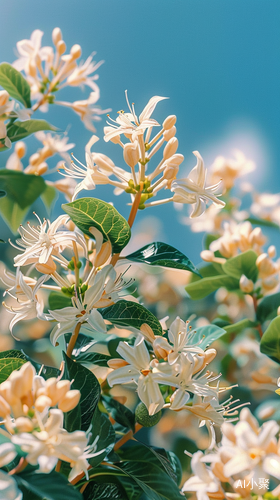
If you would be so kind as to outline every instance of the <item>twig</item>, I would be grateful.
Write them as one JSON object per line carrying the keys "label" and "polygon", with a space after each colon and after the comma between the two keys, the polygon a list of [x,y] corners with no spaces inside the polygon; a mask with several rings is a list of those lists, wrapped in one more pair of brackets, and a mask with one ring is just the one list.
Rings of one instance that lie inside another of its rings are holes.
{"label": "twig", "polygon": [[72,353],[76,343],[80,330],[82,323],[78,323],[75,328],[73,335],[72,335],[69,343],[67,349],[66,353],[68,357],[71,357]]}

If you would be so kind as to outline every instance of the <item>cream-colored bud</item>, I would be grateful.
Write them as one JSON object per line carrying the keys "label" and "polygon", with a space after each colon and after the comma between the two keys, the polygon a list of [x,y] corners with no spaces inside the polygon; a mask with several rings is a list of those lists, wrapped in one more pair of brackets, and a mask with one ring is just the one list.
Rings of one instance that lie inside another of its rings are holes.
{"label": "cream-colored bud", "polygon": [[264,236],[260,227],[256,227],[250,234],[249,237],[249,241],[252,245],[256,244],[260,246],[264,245],[266,241],[266,237]]}
{"label": "cream-colored bud", "polygon": [[168,130],[172,128],[175,124],[177,120],[176,115],[169,115],[164,121],[162,126],[164,130]]}
{"label": "cream-colored bud", "polygon": [[29,160],[29,164],[33,166],[34,165],[38,163],[36,162],[38,162],[40,158],[40,154],[38,153],[34,153],[34,154],[30,156]]}
{"label": "cream-colored bud", "polygon": [[121,368],[128,365],[129,363],[122,359],[118,358],[116,358],[109,360],[107,363],[110,369],[115,369]]}
{"label": "cream-colored bud", "polygon": [[46,162],[42,162],[37,168],[36,174],[41,176],[42,175],[46,173],[48,169],[48,166]]}
{"label": "cream-colored bud", "polygon": [[45,391],[45,379],[42,377],[38,375],[35,375],[33,379],[33,390],[36,395],[38,391],[44,389]]}
{"label": "cream-colored bud", "polygon": [[207,262],[211,262],[213,261],[215,257],[214,252],[213,252],[209,250],[203,250],[200,254],[200,256],[203,260]]}
{"label": "cream-colored bud", "polygon": [[56,48],[59,55],[60,56],[65,53],[66,49],[66,45],[64,41],[62,40],[60,40],[57,44]]}
{"label": "cream-colored bud", "polygon": [[215,358],[217,353],[216,349],[212,348],[205,350],[205,360],[206,364],[208,364]]}
{"label": "cream-colored bud", "polygon": [[175,126],[174,126],[169,129],[164,131],[163,133],[163,137],[165,141],[168,141],[177,134],[176,133],[177,130]]}
{"label": "cream-colored bud", "polygon": [[33,431],[34,427],[31,420],[29,418],[25,417],[20,417],[15,420],[15,427],[18,432],[31,432]]}
{"label": "cream-colored bud", "polygon": [[172,165],[168,166],[168,164],[164,170],[163,174],[163,178],[169,180],[174,180],[176,177],[179,170],[179,166],[177,165]]}
{"label": "cream-colored bud", "polygon": [[196,356],[195,355],[194,360],[193,374],[195,374],[204,368],[206,364],[205,359],[205,353],[202,353],[198,355],[200,356]]}
{"label": "cream-colored bud", "polygon": [[144,336],[145,336],[146,340],[152,344],[156,338],[156,337],[152,329],[147,323],[143,323],[140,328],[140,330]]}
{"label": "cream-colored bud", "polygon": [[[223,425],[223,433],[226,437],[227,439],[233,443],[237,442],[236,441],[236,436],[234,431],[234,427],[231,423],[227,422],[224,422]],[[226,456],[222,458],[222,459],[224,463],[227,461],[228,461],[228,457]]]}
{"label": "cream-colored bud", "polygon": [[262,420],[266,420],[270,419],[274,416],[276,412],[276,408],[272,406],[268,406],[268,407],[263,408],[260,410],[258,410],[258,418],[260,418]]}
{"label": "cream-colored bud", "polygon": [[126,163],[132,168],[138,163],[139,159],[139,151],[138,144],[136,141],[133,143],[128,143],[124,145],[123,152],[123,156]]}
{"label": "cream-colored bud", "polygon": [[5,380],[7,381],[2,382],[0,386],[0,393],[5,400],[6,400],[8,404],[12,405],[15,401],[17,398],[13,394],[11,390],[12,385],[10,380]]}
{"label": "cream-colored bud", "polygon": [[80,400],[80,398],[81,394],[79,390],[71,390],[66,393],[66,395],[59,401],[58,406],[58,408],[64,412],[68,412],[70,411],[77,406]]}
{"label": "cream-colored bud", "polygon": [[35,266],[37,271],[43,274],[49,275],[54,273],[56,270],[56,265],[52,258],[50,257],[46,263],[42,264],[38,262]]}
{"label": "cream-colored bud", "polygon": [[269,276],[271,277],[264,278],[262,281],[262,286],[265,291],[269,291],[274,289],[279,283],[279,279],[278,276]]}
{"label": "cream-colored bud", "polygon": [[13,395],[17,398],[21,398],[26,394],[25,390],[25,386],[23,378],[20,372],[19,371],[15,371],[13,372],[12,372],[9,378],[9,380],[11,383],[11,391]]}
{"label": "cream-colored bud", "polygon": [[33,382],[36,372],[34,367],[30,362],[26,362],[20,369],[19,372],[22,377],[24,385],[24,392],[27,393],[32,390]]}
{"label": "cream-colored bud", "polygon": [[9,405],[5,399],[0,394],[0,417],[4,418],[11,413],[11,409]]}
{"label": "cream-colored bud", "polygon": [[56,383],[56,388],[54,396],[50,399],[52,399],[52,406],[55,406],[66,394],[70,389],[70,381],[68,380],[61,380]]}
{"label": "cream-colored bud", "polygon": [[81,57],[82,51],[81,46],[77,44],[76,44],[74,45],[73,45],[70,51],[70,53],[73,59],[79,59],[77,58]]}
{"label": "cream-colored bud", "polygon": [[105,154],[99,153],[97,153],[92,155],[93,160],[98,167],[106,172],[112,173],[115,167],[115,165],[113,161],[107,156]]}
{"label": "cream-colored bud", "polygon": [[38,397],[35,402],[35,407],[39,412],[43,412],[46,408],[49,408],[52,404],[52,400],[48,396],[42,395]]}
{"label": "cream-colored bud", "polygon": [[250,293],[252,292],[254,288],[254,284],[252,280],[249,279],[243,274],[240,279],[239,284],[240,289],[245,293]]}
{"label": "cream-colored bud", "polygon": [[273,274],[275,271],[275,267],[273,261],[269,258],[267,253],[263,253],[258,257],[256,261],[256,265],[258,268],[260,273],[267,276]]}
{"label": "cream-colored bud", "polygon": [[56,390],[57,380],[55,377],[52,377],[47,380],[46,381],[46,393],[49,398],[54,399],[55,399],[56,394]]}
{"label": "cream-colored bud", "polygon": [[18,141],[15,145],[15,151],[17,155],[20,159],[24,157],[26,153],[26,146],[24,142],[22,141]]}
{"label": "cream-colored bud", "polygon": [[8,103],[9,99],[9,93],[5,90],[1,90],[0,93],[0,106],[3,106]]}
{"label": "cream-colored bud", "polygon": [[269,247],[267,251],[269,257],[272,258],[276,257],[276,247],[273,245],[269,246]]}
{"label": "cream-colored bud", "polygon": [[112,246],[110,241],[107,241],[103,243],[101,248],[95,260],[95,265],[96,267],[100,267],[104,265],[111,256],[112,254]]}
{"label": "cream-colored bud", "polygon": [[169,166],[172,165],[180,165],[184,160],[184,156],[181,154],[179,154],[177,153],[173,155],[165,161],[165,164]]}
{"label": "cream-colored bud", "polygon": [[62,37],[62,33],[60,28],[57,27],[53,29],[52,34],[52,40],[55,46],[56,46],[59,41],[61,41]]}
{"label": "cream-colored bud", "polygon": [[170,139],[166,145],[163,152],[163,157],[165,161],[175,154],[178,148],[178,139],[175,137],[174,137]]}

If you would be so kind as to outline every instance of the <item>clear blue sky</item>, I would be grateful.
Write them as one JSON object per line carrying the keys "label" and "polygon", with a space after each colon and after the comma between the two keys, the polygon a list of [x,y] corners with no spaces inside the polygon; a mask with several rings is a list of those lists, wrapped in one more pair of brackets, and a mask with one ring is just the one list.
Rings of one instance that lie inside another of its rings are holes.
{"label": "clear blue sky", "polygon": [[[262,187],[273,192],[280,191],[280,142],[279,138],[280,112],[280,0],[47,0],[10,0],[1,3],[0,34],[0,60],[14,61],[14,49],[17,41],[28,37],[36,27],[45,32],[44,41],[47,45],[51,43],[51,31],[56,26],[60,27],[68,47],[75,43],[81,44],[85,58],[93,51],[97,51],[97,60],[104,59],[106,63],[99,69],[101,96],[100,104],[103,108],[112,107],[112,115],[125,106],[124,90],[128,89],[131,101],[135,102],[140,111],[152,95],[170,96],[170,100],[159,103],[155,117],[160,120],[168,114],[176,114],[178,118],[177,126],[180,152],[185,155],[185,172],[189,171],[195,163],[192,157],[192,150],[199,150],[206,162],[211,163],[218,154],[230,155],[232,148],[241,148],[258,163],[258,173],[255,177],[258,188]],[[188,245],[188,255],[197,263],[201,235],[191,235],[188,229],[176,222],[178,216],[171,204],[151,211],[146,210],[139,216],[155,215],[165,221],[165,239],[185,252]],[[53,113],[55,123],[61,127],[72,122],[69,134],[71,142],[76,142],[75,155],[83,160],[85,142],[91,137],[69,111],[60,115],[56,109]],[[109,202],[109,191],[99,188],[95,197],[106,196]],[[115,204],[124,214],[127,210],[118,199]],[[102,138],[102,126],[98,130],[98,135]],[[106,152],[106,146],[101,143],[102,152]],[[109,148],[113,159],[115,148]]]}

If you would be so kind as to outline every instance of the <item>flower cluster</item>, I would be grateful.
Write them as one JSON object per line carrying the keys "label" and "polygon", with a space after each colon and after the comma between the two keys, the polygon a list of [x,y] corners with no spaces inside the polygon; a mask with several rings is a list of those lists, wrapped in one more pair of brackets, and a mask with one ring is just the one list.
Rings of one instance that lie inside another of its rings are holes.
{"label": "flower cluster", "polygon": [[218,387],[209,384],[215,381],[220,377],[215,375],[206,368],[216,355],[216,350],[211,348],[204,350],[195,341],[195,333],[188,324],[177,317],[170,326],[167,336],[156,336],[147,324],[143,324],[134,344],[130,345],[126,342],[120,342],[117,351],[121,358],[113,359],[108,362],[109,367],[115,369],[108,375],[107,380],[110,386],[118,384],[136,384],[138,396],[148,409],[150,415],[154,415],[164,407],[177,411],[185,409],[195,415],[205,424],[209,427],[215,424],[221,425],[225,417],[231,417],[237,414],[235,410],[230,408],[231,404],[230,399],[220,406],[217,395],[225,390]]}
{"label": "flower cluster", "polygon": [[86,472],[89,464],[86,460],[95,454],[89,454],[88,437],[84,431],[75,431],[70,433],[63,427],[64,413],[68,412],[78,405],[80,397],[80,391],[71,389],[70,381],[59,378],[50,378],[46,380],[41,376],[36,374],[35,369],[28,361],[17,371],[13,371],[6,381],[0,384],[0,416],[6,429],[0,432],[10,440],[0,445],[1,467],[11,462],[17,455],[16,444],[25,455],[25,460],[32,465],[39,465],[39,472],[48,473],[53,469],[59,460],[67,461],[72,469],[69,476],[69,481],[82,471]]}
{"label": "flower cluster", "polygon": [[[192,470],[195,475],[186,481],[183,487],[183,491],[195,491],[199,500],[207,500],[211,498],[232,498],[231,492],[238,494],[239,498],[249,498],[252,492],[261,494],[259,482],[259,478],[264,478],[263,485],[268,484],[271,478],[280,480],[280,442],[277,438],[279,431],[279,426],[276,421],[271,420],[265,423],[260,427],[257,421],[248,409],[244,408],[240,414],[240,420],[236,425],[226,422],[221,426],[222,436],[221,443],[209,453],[204,454],[200,451],[194,454],[191,462]],[[207,462],[212,466],[206,466]],[[267,492],[266,488],[263,493]]]}

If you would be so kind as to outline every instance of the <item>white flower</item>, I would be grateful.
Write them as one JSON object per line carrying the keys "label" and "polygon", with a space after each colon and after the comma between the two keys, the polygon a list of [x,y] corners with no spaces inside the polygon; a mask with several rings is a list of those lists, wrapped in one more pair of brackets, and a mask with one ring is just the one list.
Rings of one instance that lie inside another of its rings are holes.
{"label": "white flower", "polygon": [[220,184],[220,182],[212,186],[206,187],[206,171],[203,160],[199,152],[195,151],[193,152],[197,159],[197,165],[192,170],[187,178],[173,181],[171,187],[171,191],[174,192],[173,202],[191,204],[195,205],[190,216],[191,218],[199,216],[205,212],[207,202],[209,201],[215,204],[213,205],[224,207],[225,203],[216,197],[219,196],[218,191]]}
{"label": "white flower", "polygon": [[40,131],[35,134],[35,137],[41,142],[42,142],[49,154],[53,155],[57,153],[63,157],[68,156],[63,153],[65,153],[74,147],[76,145],[73,143],[67,143],[68,137],[64,135],[60,136],[61,135],[55,135],[41,131]]}
{"label": "white flower", "polygon": [[41,43],[43,32],[37,29],[37,30],[33,31],[31,35],[30,40],[26,39],[20,41],[16,43],[18,53],[20,57],[12,64],[18,71],[25,70],[26,74],[30,74],[30,65],[34,62],[37,55],[40,55]]}
{"label": "white flower", "polygon": [[255,170],[255,164],[252,160],[248,160],[242,152],[236,149],[234,159],[227,159],[219,155],[215,160],[211,168],[212,177],[213,183],[221,180],[226,189],[230,189],[233,187],[235,179],[246,174]]}
{"label": "white flower", "polygon": [[[199,500],[209,500],[208,493],[217,493],[221,490],[221,486],[220,482],[214,475],[211,471],[201,460],[203,454],[200,450],[193,455],[191,462],[191,468],[195,475],[186,481],[182,489],[183,492],[187,492],[192,491],[196,492],[197,498]],[[223,499],[225,495],[221,496],[214,497]],[[210,496],[213,498],[213,495]]]}
{"label": "white flower", "polygon": [[94,54],[88,57],[86,61],[75,68],[66,81],[66,85],[75,86],[87,85],[92,88],[95,92],[99,90],[97,85],[95,84],[94,80],[98,78],[98,75],[89,76],[99,68],[104,61],[101,61],[98,63],[93,62],[92,59]]}
{"label": "white flower", "polygon": [[[107,380],[110,386],[121,384],[134,383],[138,385],[137,390],[139,398],[144,403],[148,410],[150,415],[152,415],[159,411],[164,406],[164,400],[158,384],[158,373],[153,371],[154,366],[147,348],[144,341],[144,337],[138,336],[133,346],[131,346],[125,342],[120,342],[117,351],[123,359],[124,361],[121,367],[116,369],[108,375]],[[165,383],[163,379],[161,383]]]}
{"label": "white flower", "polygon": [[97,309],[98,307],[102,307],[102,300],[100,304],[100,299],[106,298],[106,283],[111,281],[115,276],[115,271],[111,265],[108,265],[98,272],[95,277],[91,282],[92,283],[85,293],[82,301],[80,298],[74,297],[72,299],[73,306],[55,310],[50,310],[47,319],[51,320],[55,319],[58,323],[52,331],[50,336],[51,342],[55,345],[59,337],[65,333],[74,331],[75,327],[80,323],[86,323],[94,330],[105,333],[107,330],[102,316]]}
{"label": "white flower", "polygon": [[76,101],[72,103],[64,101],[55,101],[55,104],[70,108],[77,113],[87,129],[93,132],[97,132],[92,122],[101,120],[100,115],[107,113],[111,110],[109,109],[103,110],[97,106],[96,107],[96,103],[99,99],[100,95],[99,89],[90,93],[88,99]]}
{"label": "white flower", "polygon": [[23,496],[22,492],[19,490],[17,484],[15,480],[12,476],[5,472],[1,470],[0,471],[0,499],[5,500],[22,500]]}
{"label": "white flower", "polygon": [[14,260],[16,266],[21,266],[33,263],[38,263],[43,264],[47,263],[50,257],[54,256],[56,260],[60,261],[60,253],[67,247],[72,246],[72,242],[78,242],[85,250],[85,243],[83,237],[78,233],[71,231],[59,231],[58,229],[66,223],[69,218],[67,215],[61,215],[52,223],[48,220],[41,221],[39,217],[35,214],[40,224],[36,227],[29,224],[27,229],[21,226],[18,230],[22,238],[16,241],[20,248],[16,247],[21,250],[25,249],[23,253],[16,256]]}
{"label": "white flower", "polygon": [[159,123],[155,120],[151,118],[151,116],[158,102],[167,98],[156,96],[152,97],[138,118],[135,113],[134,105],[131,106],[128,100],[126,91],[125,93],[128,106],[130,113],[119,112],[119,115],[116,120],[111,120],[111,122],[108,122],[110,129],[106,127],[104,130],[105,135],[103,139],[107,142],[122,133],[127,134],[133,134],[133,133],[142,135],[147,128],[155,126],[159,126]]}

